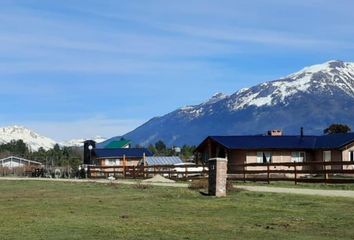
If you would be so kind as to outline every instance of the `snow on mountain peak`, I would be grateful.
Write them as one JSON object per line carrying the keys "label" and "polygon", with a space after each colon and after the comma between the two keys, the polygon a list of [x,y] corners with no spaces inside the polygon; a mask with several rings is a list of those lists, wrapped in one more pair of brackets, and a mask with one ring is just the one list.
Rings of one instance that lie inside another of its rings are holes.
{"label": "snow on mountain peak", "polygon": [[229,96],[223,93],[217,92],[219,93],[215,93],[211,98],[204,102],[198,105],[191,105],[183,107],[177,110],[183,115],[188,116],[191,120],[199,117],[211,110],[210,106],[229,97]]}
{"label": "snow on mountain peak", "polygon": [[353,67],[354,65],[354,63],[339,61],[341,60],[331,60],[321,64],[312,65],[304,68],[299,71],[289,75],[286,77],[284,78],[292,78],[296,76],[307,74],[312,74],[320,72],[327,73],[331,73],[333,74],[336,70],[339,71],[342,69],[348,68],[349,69]]}
{"label": "snow on mountain peak", "polygon": [[23,140],[23,142],[27,144],[31,150],[36,151],[41,147],[46,150],[48,150],[52,148],[56,143],[55,141],[49,138],[42,136],[35,132],[23,126],[13,125],[15,126],[11,126],[0,128],[0,143],[4,144],[10,142],[14,140]]}
{"label": "snow on mountain peak", "polygon": [[209,100],[204,103],[205,104],[212,104],[224,99],[229,96],[223,93],[217,92],[219,93],[215,93]]}
{"label": "snow on mountain peak", "polygon": [[96,136],[96,137],[88,139],[87,138],[75,139],[70,140],[66,141],[60,143],[61,146],[72,147],[79,147],[83,146],[85,141],[88,140],[93,140],[97,143],[99,143],[103,142],[107,140],[107,138],[100,136]]}
{"label": "snow on mountain peak", "polygon": [[263,83],[251,88],[239,90],[228,103],[229,109],[236,110],[249,106],[261,107],[262,106],[270,106],[279,103],[287,104],[287,99],[292,96],[298,93],[302,93],[327,92],[332,95],[334,91],[339,90],[352,97],[354,97],[354,63],[336,60],[332,60],[327,62],[307,67],[295,73],[289,75],[278,80]]}

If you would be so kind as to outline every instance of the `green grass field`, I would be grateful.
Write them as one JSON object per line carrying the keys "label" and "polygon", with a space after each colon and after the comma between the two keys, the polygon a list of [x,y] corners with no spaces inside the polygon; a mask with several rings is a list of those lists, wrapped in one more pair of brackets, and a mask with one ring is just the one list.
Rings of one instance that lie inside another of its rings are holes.
{"label": "green grass field", "polygon": [[330,198],[295,195],[255,193],[243,191],[239,192],[232,192],[228,197],[219,199],[203,196],[198,192],[183,188],[150,187],[145,189],[137,186],[78,183],[44,182],[30,181],[0,181],[0,239],[86,239],[240,239],[354,239],[354,199],[346,198]]}
{"label": "green grass field", "polygon": [[296,188],[308,188],[312,189],[333,190],[349,190],[354,191],[354,184],[335,184],[315,183],[301,183],[294,184],[294,182],[288,181],[274,181],[269,184],[266,182],[250,182],[250,181],[245,183],[242,181],[233,181],[235,185],[244,186],[264,186],[275,187]]}

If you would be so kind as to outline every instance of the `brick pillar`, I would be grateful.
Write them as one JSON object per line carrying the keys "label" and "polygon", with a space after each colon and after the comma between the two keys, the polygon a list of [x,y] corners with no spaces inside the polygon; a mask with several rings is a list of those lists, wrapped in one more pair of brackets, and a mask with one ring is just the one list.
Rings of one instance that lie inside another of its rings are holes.
{"label": "brick pillar", "polygon": [[222,197],[226,196],[226,191],[227,171],[227,159],[221,158],[211,158],[213,159],[209,159],[209,195],[218,197]]}

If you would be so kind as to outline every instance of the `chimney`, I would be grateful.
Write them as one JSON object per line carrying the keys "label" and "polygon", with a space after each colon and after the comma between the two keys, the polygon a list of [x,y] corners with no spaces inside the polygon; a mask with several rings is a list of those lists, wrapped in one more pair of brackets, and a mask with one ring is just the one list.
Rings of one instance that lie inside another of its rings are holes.
{"label": "chimney", "polygon": [[282,130],[278,129],[273,129],[275,130],[269,130],[267,134],[269,136],[282,136],[283,134]]}
{"label": "chimney", "polygon": [[305,128],[301,127],[300,132],[300,136],[303,137],[304,135],[304,129]]}

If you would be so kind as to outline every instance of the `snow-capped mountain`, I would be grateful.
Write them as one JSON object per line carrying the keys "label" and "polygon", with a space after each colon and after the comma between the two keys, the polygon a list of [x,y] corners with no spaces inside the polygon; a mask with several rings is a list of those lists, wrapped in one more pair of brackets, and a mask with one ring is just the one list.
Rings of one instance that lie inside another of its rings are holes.
{"label": "snow-capped mountain", "polygon": [[229,105],[230,110],[236,110],[244,108],[248,106],[255,106],[259,107],[264,106],[273,106],[279,104],[288,104],[292,99],[291,97],[300,93],[309,93],[334,95],[336,93],[340,92],[349,96],[354,97],[354,63],[338,61],[330,61],[325,63],[311,66],[305,68],[300,71],[278,80],[264,83],[252,88],[242,90],[230,98]]}
{"label": "snow-capped mountain", "polygon": [[93,140],[97,143],[101,143],[107,140],[108,139],[100,136],[96,136],[96,137],[88,139],[83,139],[85,138],[79,139],[73,139],[68,141],[62,142],[60,144],[61,146],[72,147],[80,147],[84,145],[84,141],[89,140]]}
{"label": "snow-capped mountain", "polygon": [[143,145],[154,143],[160,139],[171,145],[196,144],[208,135],[253,134],[258,134],[273,128],[282,128],[286,134],[297,134],[300,127],[305,127],[306,133],[318,134],[331,123],[338,122],[349,124],[354,128],[354,63],[337,60],[307,67],[297,72],[276,80],[267,82],[248,88],[242,89],[229,96],[218,93],[209,100],[198,105],[188,106],[179,109],[164,116],[154,118],[123,137]]}
{"label": "snow-capped mountain", "polygon": [[8,143],[12,141],[13,140],[21,140],[29,146],[31,150],[36,151],[41,147],[46,150],[48,150],[52,148],[56,143],[55,141],[49,138],[42,136],[35,132],[25,127],[14,125],[16,126],[11,126],[0,128],[0,143]]}
{"label": "snow-capped mountain", "polygon": [[[41,147],[46,150],[52,149],[57,142],[47,137],[41,135],[23,126],[13,125],[15,126],[11,126],[0,128],[0,144],[12,142],[10,141],[15,140],[23,140],[29,147],[33,151],[37,151]],[[71,147],[78,147],[83,146],[83,142],[88,139],[81,138],[83,139],[75,139],[58,143],[60,146]],[[103,142],[107,140],[105,137],[97,136],[93,138],[89,138],[99,143]]]}

